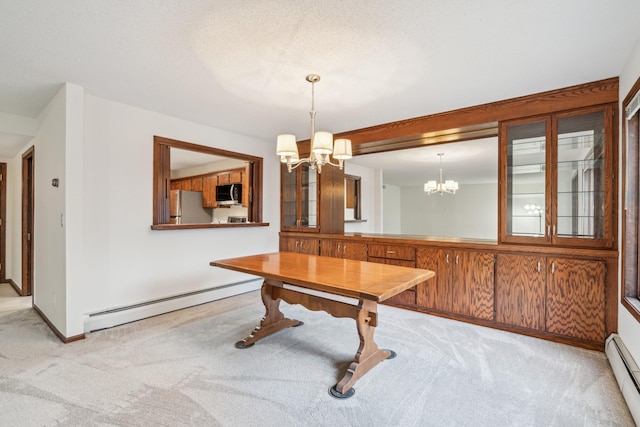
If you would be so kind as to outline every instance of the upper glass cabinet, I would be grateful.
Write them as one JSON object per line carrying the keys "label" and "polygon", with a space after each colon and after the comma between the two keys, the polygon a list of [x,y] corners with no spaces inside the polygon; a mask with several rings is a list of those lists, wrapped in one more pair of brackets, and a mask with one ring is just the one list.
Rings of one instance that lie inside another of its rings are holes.
{"label": "upper glass cabinet", "polygon": [[311,169],[306,163],[291,172],[284,171],[281,175],[282,177],[282,220],[281,229],[285,230],[287,229],[291,230],[316,229],[318,226],[318,204],[317,202],[318,190],[317,174],[315,169]]}
{"label": "upper glass cabinet", "polygon": [[557,168],[556,172],[557,194],[557,223],[554,235],[560,238],[575,238],[598,239],[604,238],[605,202],[605,137],[604,112],[600,111],[581,115],[557,118]]}
{"label": "upper glass cabinet", "polygon": [[523,236],[527,240],[546,240],[547,207],[546,196],[547,147],[549,120],[540,120],[523,123],[514,123],[506,127],[506,199],[506,231],[506,235],[513,237],[516,242]]}
{"label": "upper glass cabinet", "polygon": [[612,209],[614,198],[612,127],[613,111],[611,106],[607,106],[523,121],[505,122],[501,124],[500,136],[501,152],[501,214],[500,241],[507,243],[550,244],[581,247],[613,247],[613,220]]}

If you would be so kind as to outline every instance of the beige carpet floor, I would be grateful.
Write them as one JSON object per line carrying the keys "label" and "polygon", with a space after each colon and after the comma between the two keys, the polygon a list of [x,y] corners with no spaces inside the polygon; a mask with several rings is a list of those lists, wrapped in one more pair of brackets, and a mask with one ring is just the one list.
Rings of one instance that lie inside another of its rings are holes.
{"label": "beige carpet floor", "polygon": [[604,353],[587,350],[384,306],[380,310],[376,339],[380,347],[393,349],[399,355],[378,365],[356,384],[353,398],[338,401],[327,393],[347,367],[359,344],[354,321],[283,304],[284,313],[305,322],[303,326],[285,330],[241,351],[233,344],[252,330],[264,312],[258,292],[251,293],[89,334],[85,340],[62,345],[31,308],[0,313],[0,426],[449,426],[633,426],[633,422],[620,393]]}

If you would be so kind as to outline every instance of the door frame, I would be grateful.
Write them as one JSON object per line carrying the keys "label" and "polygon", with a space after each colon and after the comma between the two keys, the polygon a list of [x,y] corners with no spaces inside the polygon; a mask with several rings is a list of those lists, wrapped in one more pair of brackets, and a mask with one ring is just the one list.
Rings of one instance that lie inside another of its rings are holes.
{"label": "door frame", "polygon": [[7,163],[0,163],[0,283],[3,283],[7,282],[6,273],[6,232],[7,222],[6,220],[7,204],[6,190],[7,186],[6,182],[7,176]]}
{"label": "door frame", "polygon": [[33,299],[33,270],[34,250],[33,246],[34,236],[34,177],[35,155],[35,148],[33,146],[22,155],[22,280],[21,295],[26,296],[31,295]]}

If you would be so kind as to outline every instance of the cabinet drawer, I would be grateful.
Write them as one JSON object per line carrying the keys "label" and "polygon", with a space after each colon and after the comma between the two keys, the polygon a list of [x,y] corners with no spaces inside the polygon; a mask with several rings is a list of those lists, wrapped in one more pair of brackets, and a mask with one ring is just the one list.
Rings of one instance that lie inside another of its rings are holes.
{"label": "cabinet drawer", "polygon": [[415,261],[415,248],[413,247],[393,245],[388,245],[370,244],[368,250],[370,258],[371,257]]}
{"label": "cabinet drawer", "polygon": [[416,267],[415,262],[416,261],[405,260],[387,259],[385,264],[414,268]]}

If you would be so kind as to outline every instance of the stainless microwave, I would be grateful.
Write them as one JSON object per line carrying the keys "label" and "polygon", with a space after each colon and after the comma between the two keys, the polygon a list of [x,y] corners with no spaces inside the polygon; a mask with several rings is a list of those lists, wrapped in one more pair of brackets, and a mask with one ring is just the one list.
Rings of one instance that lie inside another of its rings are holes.
{"label": "stainless microwave", "polygon": [[225,185],[216,185],[216,202],[220,205],[227,205],[240,204],[242,197],[242,184],[229,184]]}

